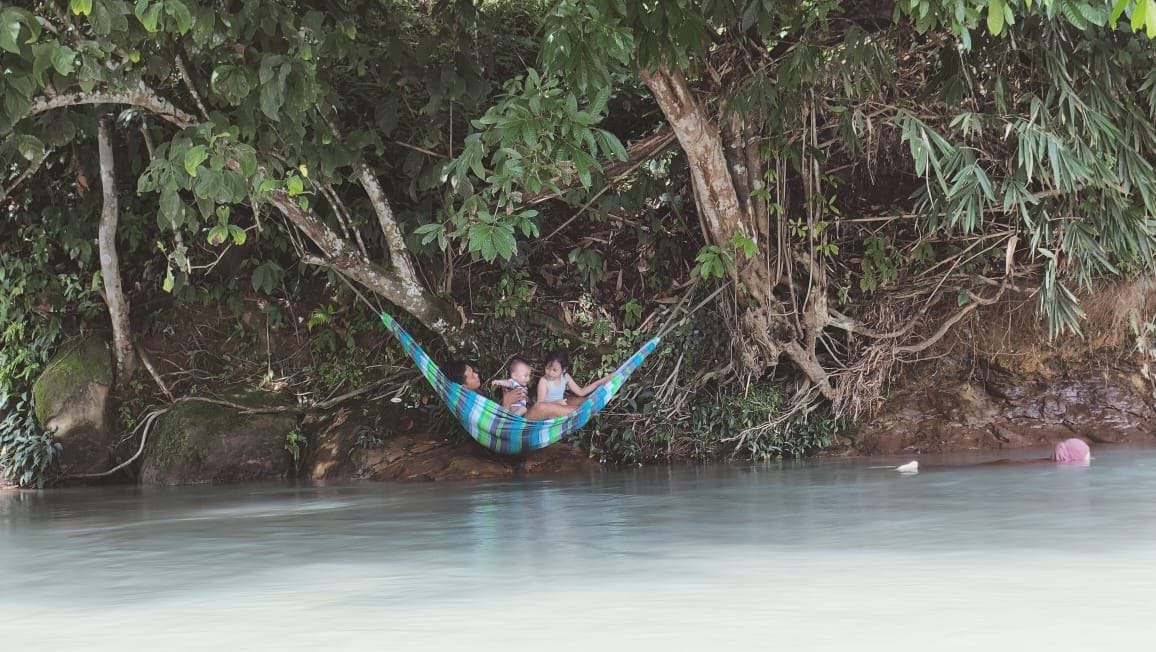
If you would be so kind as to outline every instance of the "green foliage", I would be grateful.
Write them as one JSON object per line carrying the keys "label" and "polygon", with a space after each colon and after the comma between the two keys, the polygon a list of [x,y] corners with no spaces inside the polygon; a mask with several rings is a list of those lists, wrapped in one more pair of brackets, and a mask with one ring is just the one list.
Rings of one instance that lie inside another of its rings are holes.
{"label": "green foliage", "polygon": [[630,32],[621,25],[605,19],[598,3],[565,1],[556,3],[545,18],[544,29],[546,36],[542,45],[540,59],[546,70],[562,74],[569,87],[588,97],[593,97],[620,83],[623,77],[634,74],[631,68],[635,46]]}
{"label": "green foliage", "polygon": [[30,396],[24,393],[16,398],[0,392],[0,413],[5,415],[0,424],[0,474],[7,481],[22,487],[43,487],[47,472],[61,450],[61,445],[53,440],[53,433],[44,431],[33,417]]}
{"label": "green foliage", "polygon": [[[706,390],[694,396],[679,419],[658,418],[653,429],[642,429],[638,420],[626,425],[601,423],[589,437],[590,453],[604,463],[631,464],[685,458],[698,461],[708,461],[725,457],[738,457],[754,461],[800,458],[832,445],[836,436],[848,427],[844,421],[816,414],[782,417],[789,407],[786,395],[774,384],[755,384],[745,391],[740,388]],[[653,408],[653,393],[643,390],[626,400],[636,402],[627,409],[645,412]]]}
{"label": "green foliage", "polygon": [[1009,27],[1030,18],[1063,19],[1079,30],[1107,26],[1136,33],[1145,33],[1148,38],[1156,38],[1156,3],[1152,0],[1113,0],[1109,2],[1090,0],[901,0],[895,4],[895,16],[906,15],[914,19],[916,28],[921,32],[928,32],[943,26],[949,27],[967,49],[972,47],[971,31],[978,28],[981,20],[989,33],[997,37],[1004,35]]}
{"label": "green foliage", "polygon": [[286,434],[284,448],[290,455],[293,461],[294,467],[299,467],[304,457],[304,453],[308,446],[308,437],[298,428],[294,428]]}
{"label": "green foliage", "polygon": [[[832,444],[833,438],[843,427],[842,422],[828,418],[793,416],[783,421],[778,417],[790,407],[786,395],[775,385],[754,385],[746,390],[739,389],[701,395],[690,407],[689,428],[692,432],[701,433],[700,438],[709,438],[713,435],[714,442],[710,449],[720,452],[731,447],[736,454],[751,460],[768,460],[789,457],[799,458]],[[728,442],[737,442],[739,448],[734,449],[734,444],[726,446]]]}
{"label": "green foliage", "polygon": [[568,261],[575,265],[580,275],[587,286],[595,286],[601,281],[605,270],[605,263],[603,257],[598,251],[579,246],[569,252]]}
{"label": "green foliage", "polygon": [[898,278],[900,260],[888,241],[882,237],[868,237],[865,242],[865,254],[861,264],[862,275],[859,281],[859,287],[861,292],[868,294],[873,292],[880,287],[895,282]]}
{"label": "green foliage", "polygon": [[[51,111],[23,120],[44,88],[63,98],[74,92],[139,93],[159,100],[162,109],[129,109],[120,114],[114,141],[118,161],[128,161],[138,178],[138,197],[121,199],[134,207],[122,217],[122,228],[132,229],[167,260],[155,283],[179,294],[203,266],[196,263],[197,243],[245,245],[253,229],[243,220],[258,219],[263,205],[282,189],[302,208],[335,226],[336,210],[313,195],[317,183],[340,186],[353,180],[358,165],[394,146],[391,138],[401,138],[433,150],[454,149],[463,118],[491,99],[492,88],[538,47],[532,36],[543,3],[528,0],[488,3],[483,7],[453,2],[431,8],[411,3],[361,0],[324,6],[276,0],[248,0],[225,7],[203,6],[183,0],[94,0],[66,17],[46,2],[31,2],[32,9],[0,8],[0,65],[6,72],[0,84],[0,136],[6,136],[2,146],[29,162],[70,140],[81,126],[84,143],[94,151],[89,113],[84,107]],[[440,182],[441,162],[419,156],[386,156],[373,161],[381,178],[395,177],[393,197],[416,199],[416,191],[426,191],[425,210],[397,210],[401,219],[430,214],[428,191]],[[495,219],[493,232],[474,236],[473,248],[488,258],[511,255],[515,244],[508,227]],[[370,247],[382,232],[360,204],[344,196],[354,209],[348,226],[363,230]],[[285,253],[285,237],[276,223],[272,233],[263,233],[259,263],[282,264],[270,248]],[[258,267],[253,286],[266,292],[273,286],[273,267]],[[522,213],[520,231],[536,235],[532,213]],[[144,215],[156,215],[156,231],[135,221]],[[143,126],[150,143],[130,142]],[[188,89],[202,93],[203,115]],[[342,114],[371,120],[343,123]],[[335,135],[332,124],[345,128],[344,136]]]}
{"label": "green foliage", "polygon": [[315,327],[332,324],[334,319],[333,306],[327,304],[314,309],[311,313],[306,325],[309,330],[313,330]]}
{"label": "green foliage", "polygon": [[694,266],[691,271],[691,277],[707,280],[721,278],[735,272],[736,260],[748,260],[754,257],[758,252],[757,244],[750,238],[740,232],[736,232],[726,246],[712,245],[707,245],[702,248],[696,257]]}
{"label": "green foliage", "polygon": [[[98,277],[94,276],[95,252],[88,237],[95,236],[95,229],[78,229],[74,217],[61,207],[40,210],[38,205],[14,201],[6,205],[0,202],[0,218],[6,221],[0,228],[0,295],[5,297],[0,303],[0,395],[18,397],[30,391],[34,380],[58,346],[71,316],[91,319],[98,311],[97,297]],[[38,444],[43,440],[32,415],[21,411],[30,409],[30,401],[14,399],[0,431],[12,429],[10,436],[19,436],[19,445],[27,448],[31,457],[21,454],[22,469],[50,463],[50,450]],[[41,220],[31,219],[32,211],[40,211]],[[35,471],[33,482],[39,482],[39,471]]]}
{"label": "green foliage", "polygon": [[253,290],[267,294],[271,294],[282,282],[285,271],[279,264],[274,261],[266,261],[254,268],[251,277],[251,285]]}
{"label": "green foliage", "polygon": [[[1150,215],[1156,214],[1156,171],[1149,162],[1156,157],[1156,133],[1150,119],[1152,104],[1135,93],[1121,92],[1135,82],[1137,70],[1150,70],[1156,61],[1148,38],[1116,36],[1124,45],[1110,47],[1107,34],[1084,32],[1082,48],[1074,52],[1051,45],[1054,39],[1068,36],[1060,27],[1032,25],[1049,35],[1015,46],[1003,40],[973,49],[974,67],[991,66],[993,92],[983,110],[958,113],[944,132],[904,111],[896,115],[902,138],[909,146],[916,173],[926,181],[914,194],[928,230],[942,229],[966,235],[1003,227],[1024,235],[1029,258],[1044,267],[1038,303],[1053,336],[1067,330],[1077,332],[1083,315],[1070,284],[1090,288],[1095,279],[1129,270],[1156,270],[1156,235]],[[1019,74],[1008,56],[1026,50],[1041,61],[1045,82],[1008,92]],[[994,144],[1001,156],[984,155],[988,134],[1000,134]],[[1077,55],[1084,64],[1074,66]]]}
{"label": "green foliage", "polygon": [[582,106],[576,94],[564,88],[558,76],[543,76],[531,68],[525,75],[506,84],[505,96],[472,124],[477,131],[466,138],[463,152],[446,167],[445,177],[461,202],[449,213],[446,225],[424,225],[417,230],[425,244],[437,239],[440,246],[446,246],[449,238],[465,238],[468,251],[490,261],[514,257],[517,233],[527,237],[538,237],[537,210],[523,207],[524,197],[547,191],[561,196],[561,188],[576,181],[587,190],[594,185],[593,173],[602,169],[598,158],[627,159],[624,147],[613,133],[595,126],[605,117],[610,88],[603,88],[594,99]]}
{"label": "green foliage", "polygon": [[641,321],[643,313],[643,308],[640,302],[636,298],[632,298],[624,304],[622,308],[624,317],[624,328],[628,329],[639,324]]}
{"label": "green foliage", "polygon": [[319,334],[315,339],[313,345],[315,349],[322,357],[315,369],[315,374],[321,389],[332,396],[342,389],[348,390],[364,385],[368,358],[366,350],[356,346],[343,348],[337,342],[337,334],[330,329]]}
{"label": "green foliage", "polygon": [[354,450],[371,450],[379,447],[384,443],[385,439],[380,435],[376,424],[373,426],[363,425],[358,428],[354,445]]}
{"label": "green foliage", "polygon": [[691,272],[691,276],[705,280],[723,277],[734,270],[734,255],[731,250],[715,245],[706,245],[695,258],[695,266]]}
{"label": "green foliage", "polygon": [[524,270],[504,270],[495,282],[480,289],[475,299],[477,306],[495,319],[501,320],[512,319],[517,321],[520,314],[531,306],[531,301],[533,294],[533,288],[528,280],[529,274]]}

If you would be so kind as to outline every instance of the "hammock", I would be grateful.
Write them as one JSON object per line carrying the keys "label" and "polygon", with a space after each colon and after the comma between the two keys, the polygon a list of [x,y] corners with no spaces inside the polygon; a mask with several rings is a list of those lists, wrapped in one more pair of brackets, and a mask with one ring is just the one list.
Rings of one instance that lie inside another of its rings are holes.
{"label": "hammock", "polygon": [[626,380],[656,348],[660,338],[651,339],[615,371],[610,380],[593,391],[577,409],[568,416],[542,420],[529,420],[507,410],[497,403],[448,379],[428,355],[404,329],[389,314],[382,312],[381,318],[386,327],[397,337],[408,355],[414,359],[418,368],[473,438],[483,445],[499,453],[514,454],[545,447],[558,441],[568,433],[582,427],[615,396]]}

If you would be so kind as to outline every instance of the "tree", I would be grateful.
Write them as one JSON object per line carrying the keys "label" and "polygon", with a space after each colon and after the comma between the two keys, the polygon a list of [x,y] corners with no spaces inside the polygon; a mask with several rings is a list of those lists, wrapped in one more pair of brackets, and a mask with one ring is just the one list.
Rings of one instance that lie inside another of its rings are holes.
{"label": "tree", "polygon": [[[438,209],[442,168],[475,108],[492,100],[490,76],[502,77],[537,45],[528,35],[539,3],[529,0],[475,5],[471,1],[415,2],[226,0],[210,4],[176,0],[45,0],[0,7],[0,191],[1,288],[13,299],[0,310],[0,394],[21,392],[74,316],[80,328],[94,317],[92,300],[102,295],[111,318],[122,385],[132,369],[129,295],[151,300],[153,290],[172,293],[180,301],[211,296],[238,312],[242,292],[209,290],[211,271],[232,247],[244,248],[254,294],[287,301],[305,278],[346,274],[448,339],[460,344],[466,316],[452,304],[453,259],[429,260],[411,232]],[[98,175],[102,193],[91,191]]]}
{"label": "tree", "polygon": [[[1104,5],[1076,0],[952,2],[917,0],[894,3],[819,1],[795,3],[666,0],[640,3],[560,1],[549,15],[541,60],[546,74],[527,79],[539,87],[560,86],[602,108],[608,84],[620,90],[642,82],[679,140],[705,242],[696,271],[702,277],[727,276],[742,290],[732,325],[743,370],[757,377],[787,359],[804,377],[799,406],[818,394],[833,402],[836,411],[856,415],[874,408],[892,365],[919,355],[980,305],[997,301],[1009,291],[1035,295],[1054,332],[1077,330],[1081,313],[1071,283],[1086,288],[1099,276],[1153,270],[1154,173],[1149,162],[1156,159],[1153,47],[1148,34],[1156,23],[1145,2]],[[478,121],[477,127],[497,142],[520,125]],[[528,100],[506,100],[502,112],[534,111]],[[512,205],[498,226],[521,219]],[[583,170],[579,157],[553,157]],[[572,117],[555,113],[554,124],[565,125]]]}
{"label": "tree", "polygon": [[[178,0],[139,1],[95,0],[64,3],[38,2],[30,9],[3,8],[5,95],[0,130],[37,158],[44,147],[34,131],[51,114],[95,105],[127,108],[156,144],[137,191],[156,194],[163,225],[172,233],[193,235],[206,223],[210,243],[243,242],[246,231],[233,221],[246,216],[255,220],[264,206],[272,207],[311,240],[317,251],[306,259],[341,272],[412,314],[437,333],[451,334],[461,325],[453,309],[421,284],[391,204],[364,156],[374,142],[363,130],[339,131],[344,100],[326,80],[359,47],[355,22],[363,3],[342,3],[324,13],[307,2],[291,4],[253,0],[225,5],[231,13]],[[360,186],[371,205],[383,247],[376,255],[334,229],[341,194],[351,185]],[[189,270],[185,245],[177,241],[170,254],[169,288]],[[326,211],[311,199],[316,195],[332,200]]]}

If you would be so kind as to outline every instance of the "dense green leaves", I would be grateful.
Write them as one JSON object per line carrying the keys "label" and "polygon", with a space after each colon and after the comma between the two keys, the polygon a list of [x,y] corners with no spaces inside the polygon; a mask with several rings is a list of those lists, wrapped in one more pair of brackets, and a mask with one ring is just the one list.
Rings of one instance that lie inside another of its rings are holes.
{"label": "dense green leaves", "polygon": [[[1136,85],[1135,65],[1146,71],[1156,62],[1148,39],[1125,42],[1126,59],[1118,56],[1095,35],[1087,34],[1083,64],[1074,69],[1067,53],[1055,50],[1046,40],[1030,43],[1028,52],[1039,59],[1047,77],[1039,87],[1022,86],[1016,97],[995,97],[985,113],[959,113],[947,127],[955,134],[942,133],[904,112],[899,117],[903,140],[908,143],[916,172],[927,181],[916,194],[929,225],[969,233],[1005,228],[1024,235],[1030,258],[1044,267],[1039,304],[1055,334],[1067,328],[1078,332],[1082,315],[1070,283],[1090,289],[1095,279],[1128,270],[1156,270],[1156,231],[1152,231],[1152,216],[1156,214],[1156,182],[1150,162],[1156,154],[1152,107],[1137,94],[1114,91]],[[972,55],[997,67],[1012,46],[994,44]],[[1015,80],[996,74],[995,88]]]}
{"label": "dense green leaves", "polygon": [[[985,16],[985,27],[994,37],[1004,35],[1006,25],[1014,25],[1018,18],[1044,17],[1050,20],[1062,19],[1081,30],[1091,27],[1126,27],[1136,33],[1145,33],[1150,38],[1156,38],[1156,0],[1115,0],[1108,9],[1108,2],[1092,0],[900,0],[895,5],[895,15],[908,15],[922,33],[933,30],[943,25],[950,28],[961,40],[966,49],[972,46],[971,31],[976,29],[981,15]],[[1128,20],[1120,23],[1125,16]]]}
{"label": "dense green leaves", "polygon": [[500,257],[507,259],[513,255],[516,244],[512,225],[506,224],[483,223],[471,227],[468,232],[469,248],[470,252],[476,252],[484,259],[491,262]]}
{"label": "dense green leaves", "polygon": [[30,396],[26,393],[16,398],[0,392],[0,413],[5,417],[0,422],[0,478],[21,487],[43,487],[46,470],[52,465],[61,449],[61,444],[53,441],[52,433],[44,431],[33,418]]}
{"label": "dense green leaves", "polygon": [[[505,97],[472,123],[477,132],[467,137],[462,153],[446,167],[446,178],[462,201],[449,216],[452,237],[465,237],[469,251],[477,253],[487,260],[511,258],[516,250],[515,229],[528,237],[537,235],[538,230],[533,221],[538,211],[524,208],[522,204],[526,196],[547,192],[561,194],[561,188],[576,182],[586,189],[594,185],[594,173],[601,169],[600,159],[625,160],[626,150],[615,134],[596,126],[606,114],[610,90],[603,89],[585,106],[574,93],[565,89],[558,77],[542,75],[534,69],[529,69],[525,76],[507,83]],[[425,243],[437,236],[441,244],[448,242],[430,227],[421,231]]]}

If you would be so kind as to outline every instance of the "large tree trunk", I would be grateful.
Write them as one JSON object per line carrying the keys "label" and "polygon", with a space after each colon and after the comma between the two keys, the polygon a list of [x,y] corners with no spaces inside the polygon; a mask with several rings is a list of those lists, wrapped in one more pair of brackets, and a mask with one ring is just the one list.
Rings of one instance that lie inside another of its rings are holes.
{"label": "large tree trunk", "polygon": [[775,288],[782,280],[773,276],[771,270],[791,266],[796,261],[774,261],[778,244],[768,241],[772,232],[765,204],[751,196],[754,190],[761,188],[764,165],[753,145],[749,128],[740,116],[732,115],[725,129],[720,130],[696,100],[682,72],[660,68],[654,71],[641,71],[642,77],[675,133],[687,157],[695,197],[705,237],[712,244],[729,249],[733,236],[739,234],[756,242],[761,254],[749,260],[737,259],[733,274],[755,304],[740,316],[746,341],[742,357],[748,372],[757,373],[765,368],[777,365],[780,357],[786,355],[827,399],[835,397],[830,377],[817,355],[815,344],[821,331],[829,325],[824,292],[821,270],[811,257],[804,271],[809,279],[809,291],[801,300],[795,297],[795,286],[788,277],[786,284],[792,298],[788,303],[775,295]]}
{"label": "large tree trunk", "polygon": [[110,118],[106,115],[99,120],[98,145],[103,197],[103,208],[98,233],[98,249],[103,280],[104,296],[110,313],[113,335],[113,349],[116,367],[115,385],[124,389],[135,371],[137,363],[129,321],[129,304],[123,293],[116,247],[116,237],[119,211],[115,179],[114,161],[109,126]]}

